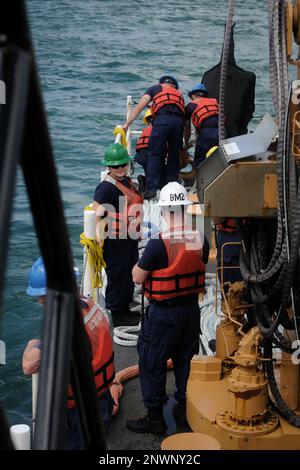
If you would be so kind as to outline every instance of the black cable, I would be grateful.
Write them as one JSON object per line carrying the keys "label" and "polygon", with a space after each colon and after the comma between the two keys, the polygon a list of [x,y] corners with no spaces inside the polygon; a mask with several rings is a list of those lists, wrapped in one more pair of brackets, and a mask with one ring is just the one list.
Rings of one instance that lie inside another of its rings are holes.
{"label": "black cable", "polygon": [[288,406],[284,401],[281,395],[277,385],[274,372],[274,368],[272,358],[272,340],[266,340],[264,346],[264,358],[268,359],[265,363],[265,367],[267,374],[269,386],[273,396],[274,400],[273,404],[278,411],[280,415],[286,419],[292,426],[300,427],[300,417],[295,414]]}

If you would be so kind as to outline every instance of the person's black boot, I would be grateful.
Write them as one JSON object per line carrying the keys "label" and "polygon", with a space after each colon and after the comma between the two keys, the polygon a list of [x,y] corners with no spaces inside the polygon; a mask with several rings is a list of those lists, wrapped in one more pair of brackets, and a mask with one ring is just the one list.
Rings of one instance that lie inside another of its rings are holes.
{"label": "person's black boot", "polygon": [[165,432],[167,428],[166,424],[164,419],[162,410],[158,409],[149,409],[147,415],[143,418],[135,420],[127,420],[127,428],[132,431],[138,433],[156,433],[161,434]]}
{"label": "person's black boot", "polygon": [[209,339],[208,345],[210,349],[213,353],[216,351],[216,339],[211,339],[210,341]]}
{"label": "person's black boot", "polygon": [[143,198],[146,200],[154,199],[156,196],[156,191],[154,191],[146,190],[143,194]]}
{"label": "person's black boot", "polygon": [[146,188],[146,179],[144,175],[139,175],[137,176],[138,186],[138,190],[140,193],[144,193]]}

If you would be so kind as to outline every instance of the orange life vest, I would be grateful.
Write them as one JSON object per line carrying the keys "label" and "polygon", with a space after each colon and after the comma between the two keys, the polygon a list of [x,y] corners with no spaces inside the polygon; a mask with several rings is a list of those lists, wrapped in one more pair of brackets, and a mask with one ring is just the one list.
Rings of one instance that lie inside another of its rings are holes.
{"label": "orange life vest", "polygon": [[150,126],[144,128],[137,142],[136,147],[136,151],[138,152],[143,149],[147,149],[149,145],[150,136],[152,131],[152,124],[148,125]]}
{"label": "orange life vest", "polygon": [[[113,381],[115,376],[114,363],[114,356],[110,331],[108,322],[98,305],[91,299],[85,297],[81,297],[83,319],[85,330],[90,341],[92,352],[92,367],[94,374],[95,385],[97,394],[98,397],[105,392]],[[68,408],[74,408],[76,405],[74,398],[74,394],[71,386],[69,384],[68,391],[68,400],[67,404]]]}
{"label": "orange life vest", "polygon": [[[216,224],[216,229],[219,230],[224,231],[229,233],[233,233],[238,231],[239,230],[237,226],[236,225],[235,220],[232,218],[224,218],[224,220],[220,223]],[[241,224],[244,225],[246,224],[246,219],[240,219]]]}
{"label": "orange life vest", "polygon": [[151,109],[152,116],[155,117],[156,114],[163,106],[172,104],[177,106],[184,114],[185,108],[184,99],[182,93],[178,90],[165,84],[161,84],[162,91],[157,94],[153,98]]}
{"label": "orange life vest", "polygon": [[202,260],[202,250],[203,244],[201,240],[199,232],[197,232],[188,227],[174,229],[172,231],[162,233],[161,236],[168,254],[168,267],[152,271],[144,284],[144,291],[147,298],[160,301],[168,299],[196,294],[204,292],[205,282],[205,265]]}
{"label": "orange life vest", "polygon": [[139,192],[137,191],[129,178],[130,184],[130,188],[129,188],[114,178],[110,175],[107,175],[105,180],[118,188],[125,198],[125,203],[122,212],[112,212],[108,211],[106,219],[108,223],[108,236],[114,239],[126,239],[128,235],[138,239],[140,238],[141,222],[142,222],[143,214],[142,209],[143,199]]}
{"label": "orange life vest", "polygon": [[203,121],[207,118],[214,115],[218,115],[219,113],[219,106],[217,100],[214,98],[209,98],[201,97],[192,101],[192,103],[197,105],[197,108],[193,111],[192,116],[192,121],[193,125],[197,128],[200,128]]}

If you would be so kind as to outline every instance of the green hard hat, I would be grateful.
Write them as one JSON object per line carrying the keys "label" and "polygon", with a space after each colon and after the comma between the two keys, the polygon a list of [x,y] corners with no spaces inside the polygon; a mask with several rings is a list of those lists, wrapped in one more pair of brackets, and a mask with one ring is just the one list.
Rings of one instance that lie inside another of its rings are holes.
{"label": "green hard hat", "polygon": [[115,143],[117,144],[110,144],[105,150],[104,155],[104,159],[100,162],[104,165],[107,166],[111,166],[123,164],[130,162],[132,159],[129,155],[127,149],[123,146],[121,144]]}

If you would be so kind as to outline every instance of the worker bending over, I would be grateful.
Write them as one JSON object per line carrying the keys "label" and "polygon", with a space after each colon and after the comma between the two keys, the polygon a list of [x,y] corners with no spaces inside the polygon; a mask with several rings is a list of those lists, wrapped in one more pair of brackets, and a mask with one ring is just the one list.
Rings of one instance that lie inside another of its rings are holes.
{"label": "worker bending over", "polygon": [[[177,181],[179,173],[179,152],[183,146],[184,112],[185,114],[184,100],[176,78],[170,75],[164,75],[159,80],[159,84],[149,87],[135,108],[131,113],[123,128],[125,132],[131,124],[139,115],[142,110],[152,101],[151,112],[154,119],[153,126],[149,142],[147,174],[146,190],[144,194],[144,199],[151,199],[156,197],[157,190],[161,188],[162,175],[166,169],[166,182]],[[168,153],[167,163],[165,160]]]}
{"label": "worker bending over", "polygon": [[193,165],[195,169],[205,160],[208,150],[213,147],[218,145],[219,136],[218,127],[218,122],[219,108],[217,100],[214,98],[209,98],[207,88],[201,83],[195,85],[193,89],[188,94],[192,101],[186,106],[185,111],[186,124],[185,125],[185,147],[187,148],[191,133],[191,120],[196,130],[196,141],[194,159]]}

